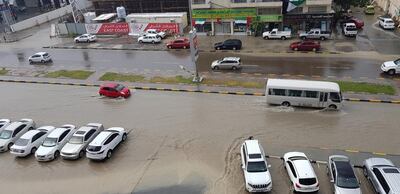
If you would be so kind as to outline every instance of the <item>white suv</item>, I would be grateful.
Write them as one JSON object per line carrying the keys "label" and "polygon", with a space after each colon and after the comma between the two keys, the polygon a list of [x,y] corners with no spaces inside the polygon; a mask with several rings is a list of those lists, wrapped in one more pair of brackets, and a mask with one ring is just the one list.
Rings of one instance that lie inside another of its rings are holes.
{"label": "white suv", "polygon": [[317,177],[309,160],[305,154],[301,152],[289,152],[284,155],[284,166],[286,169],[292,184],[295,192],[315,192],[319,190],[319,183]]}
{"label": "white suv", "polygon": [[164,39],[166,37],[166,33],[164,32],[159,31],[155,29],[147,29],[146,31],[146,35],[152,34],[157,35],[155,36],[162,38],[160,39]]}
{"label": "white suv", "polygon": [[44,63],[52,61],[52,59],[50,55],[46,52],[39,52],[37,53],[36,53],[28,58],[29,63],[33,63],[37,62]]}
{"label": "white suv", "polygon": [[397,73],[400,73],[400,57],[399,59],[392,61],[388,61],[384,62],[381,66],[381,70],[384,72],[390,74],[388,75],[393,75]]}
{"label": "white suv", "polygon": [[125,141],[127,137],[127,133],[124,128],[118,127],[113,127],[100,132],[100,133],[88,146],[86,150],[86,157],[93,160],[101,160],[108,159],[111,157],[112,153],[115,149],[121,142]]}
{"label": "white suv", "polygon": [[138,42],[141,43],[159,43],[161,42],[161,38],[156,35],[150,34],[146,35],[145,35],[138,38]]}
{"label": "white suv", "polygon": [[264,151],[262,147],[257,140],[246,140],[241,147],[241,158],[243,173],[244,171],[245,185],[246,189],[250,192],[268,192],[272,190],[272,181],[270,173],[268,169],[270,166],[267,162],[265,156]]}
{"label": "white suv", "polygon": [[394,21],[390,18],[378,17],[379,21],[379,26],[383,28],[384,29],[393,29],[395,28],[394,23]]}
{"label": "white suv", "polygon": [[224,69],[228,69],[237,70],[241,68],[241,59],[238,57],[226,57],[221,60],[216,60],[212,62],[211,67],[214,70]]}
{"label": "white suv", "polygon": [[74,37],[74,41],[77,43],[82,42],[87,42],[87,43],[91,42],[95,42],[97,38],[95,35],[89,34],[83,34],[75,38]]}

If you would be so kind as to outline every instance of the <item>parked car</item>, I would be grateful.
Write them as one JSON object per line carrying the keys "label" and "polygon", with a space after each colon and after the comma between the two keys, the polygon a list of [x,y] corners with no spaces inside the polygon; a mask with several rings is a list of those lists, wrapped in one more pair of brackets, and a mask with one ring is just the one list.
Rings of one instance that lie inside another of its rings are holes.
{"label": "parked car", "polygon": [[229,49],[230,50],[240,50],[242,46],[242,42],[240,40],[236,39],[228,39],[223,42],[219,42],[214,44],[214,48],[217,50]]}
{"label": "parked car", "polygon": [[390,18],[386,18],[381,16],[379,17],[378,18],[379,22],[379,26],[384,29],[393,29],[391,30],[395,29],[394,21]]}
{"label": "parked car", "polygon": [[16,140],[18,139],[25,133],[29,130],[33,130],[35,127],[35,122],[31,119],[22,119],[16,122],[13,122],[0,132],[0,152],[4,152],[10,150]]}
{"label": "parked car", "polygon": [[104,128],[102,124],[96,123],[90,123],[85,126],[80,127],[72,136],[69,140],[61,150],[61,157],[64,159],[78,159],[84,156],[85,150],[87,146],[100,132],[104,130]]}
{"label": "parked car", "polygon": [[144,35],[139,37],[138,40],[139,43],[151,43],[156,44],[154,43],[159,43],[161,42],[161,38],[156,35],[150,34],[146,35]]}
{"label": "parked car", "polygon": [[35,158],[39,161],[50,161],[55,159],[60,155],[60,151],[62,148],[67,142],[71,137],[74,132],[76,131],[76,127],[73,125],[67,124],[53,130],[44,140],[35,153]]}
{"label": "parked car", "polygon": [[152,34],[155,35],[160,38],[163,39],[166,37],[166,33],[161,31],[159,31],[155,29],[147,29],[145,32],[146,35]]}
{"label": "parked car", "polygon": [[349,36],[356,37],[356,36],[358,32],[356,25],[353,23],[344,23],[342,27],[342,31],[345,36]]}
{"label": "parked car", "polygon": [[120,84],[114,83],[107,83],[100,86],[99,93],[100,96],[105,96],[114,98],[121,97],[127,98],[130,97],[131,94],[130,89]]}
{"label": "parked car", "polygon": [[290,48],[291,50],[298,51],[315,51],[313,52],[320,50],[320,43],[315,41],[312,41],[307,40],[303,41],[300,41],[291,43]]}
{"label": "parked car", "polygon": [[10,149],[10,153],[18,157],[25,157],[36,152],[37,148],[42,144],[44,139],[46,138],[47,134],[54,130],[56,128],[53,126],[43,126],[43,127],[36,128],[38,129],[28,131],[20,137]]}
{"label": "parked car", "polygon": [[368,15],[374,15],[375,13],[374,9],[374,5],[367,5],[364,9],[364,13]]}
{"label": "parked car", "polygon": [[351,16],[344,22],[347,23],[354,23],[357,29],[362,29],[364,25],[364,21],[363,21],[360,19],[353,16]]}
{"label": "parked car", "polygon": [[355,174],[353,167],[350,162],[349,158],[347,156],[339,155],[333,155],[329,157],[327,167],[328,168],[327,172],[330,179],[330,181],[333,185],[334,193],[341,194],[341,193],[352,194],[361,194],[360,184]]}
{"label": "parked car", "polygon": [[400,193],[400,168],[396,167],[390,160],[383,158],[370,158],[365,160],[363,164],[363,168],[364,174],[367,178],[372,184],[374,188],[376,193],[383,194],[396,194]]}
{"label": "parked car", "polygon": [[330,38],[331,33],[327,31],[320,31],[322,30],[317,28],[316,29],[312,29],[309,31],[304,33],[300,33],[299,36],[299,37],[304,40],[307,39],[316,39],[325,40]]}
{"label": "parked car", "polygon": [[169,42],[166,46],[170,49],[183,48],[183,49],[190,48],[190,44],[189,39],[185,38],[178,38],[174,40]]}
{"label": "parked car", "polygon": [[226,57],[221,60],[216,60],[212,62],[211,67],[214,70],[224,69],[228,69],[237,70],[241,68],[241,59],[238,57]]}
{"label": "parked car", "polygon": [[0,119],[0,132],[8,126],[11,122],[9,119]]}
{"label": "parked car", "polygon": [[37,62],[44,63],[51,62],[52,60],[51,56],[46,52],[39,52],[37,53],[36,53],[28,58],[29,63],[39,63]]}
{"label": "parked car", "polygon": [[390,75],[395,75],[396,73],[400,73],[400,57],[399,59],[392,61],[388,61],[384,62],[381,66],[381,70],[385,73],[388,73]]}
{"label": "parked car", "polygon": [[245,188],[250,192],[268,192],[272,190],[272,179],[268,168],[272,167],[267,163],[264,151],[262,147],[257,140],[253,140],[251,139],[244,142],[241,147],[241,162],[245,180]]}
{"label": "parked car", "polygon": [[84,42],[90,43],[88,42],[95,42],[97,39],[96,35],[88,34],[83,34],[75,38],[74,37],[74,41],[77,43]]}
{"label": "parked car", "polygon": [[93,160],[102,160],[111,158],[112,153],[115,149],[121,142],[125,141],[127,137],[127,133],[124,128],[118,127],[113,127],[100,132],[100,133],[89,145],[86,150],[86,157]]}
{"label": "parked car", "polygon": [[274,29],[271,31],[267,31],[262,34],[262,37],[265,39],[280,39],[284,40],[290,38],[291,38],[291,31],[278,31],[278,29]]}
{"label": "parked car", "polygon": [[286,169],[295,192],[315,192],[319,190],[319,183],[317,177],[309,160],[305,154],[301,152],[289,152],[284,155],[284,166]]}

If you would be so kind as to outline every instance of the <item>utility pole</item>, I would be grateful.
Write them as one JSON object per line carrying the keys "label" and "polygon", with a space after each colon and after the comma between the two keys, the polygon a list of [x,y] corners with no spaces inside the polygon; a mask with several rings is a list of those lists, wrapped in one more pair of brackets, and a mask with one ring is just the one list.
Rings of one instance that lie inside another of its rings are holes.
{"label": "utility pole", "polygon": [[189,6],[189,11],[190,29],[189,35],[190,49],[191,63],[194,67],[195,68],[195,72],[194,77],[192,81],[195,83],[199,83],[201,82],[203,78],[199,76],[197,67],[196,62],[198,57],[197,38],[196,31],[193,26],[192,11],[192,0],[188,0]]}

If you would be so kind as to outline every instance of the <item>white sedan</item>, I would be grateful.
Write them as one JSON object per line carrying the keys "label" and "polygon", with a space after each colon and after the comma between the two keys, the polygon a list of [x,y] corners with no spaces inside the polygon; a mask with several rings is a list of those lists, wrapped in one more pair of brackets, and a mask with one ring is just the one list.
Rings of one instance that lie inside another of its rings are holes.
{"label": "white sedan", "polygon": [[89,34],[83,34],[75,38],[74,37],[74,41],[77,43],[84,42],[90,43],[88,42],[94,42],[98,39],[97,38],[95,35]]}
{"label": "white sedan", "polygon": [[44,126],[38,128],[34,130],[31,130],[22,135],[15,143],[10,149],[10,153],[18,157],[25,157],[29,155],[30,154],[34,154],[43,141],[47,135],[49,133],[55,129],[55,127],[53,126]]}
{"label": "white sedan", "polygon": [[113,151],[121,142],[125,141],[127,137],[127,133],[124,128],[118,127],[113,127],[100,132],[100,133],[89,145],[86,150],[86,157],[93,160],[100,160],[109,159],[111,156]]}
{"label": "white sedan", "polygon": [[22,119],[20,120],[12,123],[0,132],[0,152],[4,152],[9,150],[17,139],[19,138],[25,133],[29,130],[33,130],[36,126],[35,122],[31,119]]}
{"label": "white sedan", "polygon": [[284,155],[284,166],[286,169],[289,176],[291,182],[293,186],[294,192],[315,192],[319,190],[319,183],[317,177],[309,160],[305,154],[301,152],[289,152]]}
{"label": "white sedan", "polygon": [[73,125],[66,124],[68,125],[63,125],[63,126],[54,130],[48,135],[35,153],[35,156],[38,161],[48,161],[56,159],[60,154],[60,151],[64,145],[65,145],[72,135],[76,130],[76,127]]}
{"label": "white sedan", "polygon": [[9,119],[0,119],[0,132],[8,126],[11,122]]}

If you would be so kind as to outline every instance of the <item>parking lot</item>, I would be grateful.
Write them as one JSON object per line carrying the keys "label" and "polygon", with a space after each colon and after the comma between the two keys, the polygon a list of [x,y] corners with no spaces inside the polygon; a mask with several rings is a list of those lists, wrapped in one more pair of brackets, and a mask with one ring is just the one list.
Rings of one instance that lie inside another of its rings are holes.
{"label": "parking lot", "polygon": [[[273,107],[266,105],[264,97],[147,91],[134,91],[130,99],[111,99],[99,97],[95,87],[85,87],[0,83],[2,108],[0,117],[15,120],[22,118],[33,118],[38,126],[49,125],[58,126],[69,123],[80,126],[90,122],[98,122],[104,124],[105,128],[119,126],[132,131],[110,160],[103,162],[92,162],[85,158],[75,161],[67,161],[60,159],[51,162],[39,163],[31,156],[27,158],[15,158],[9,153],[1,153],[0,169],[2,173],[0,184],[2,193],[172,193],[245,193],[243,175],[241,171],[239,146],[250,135],[259,140],[268,155],[281,156],[288,151],[303,151],[312,160],[327,160],[328,156],[334,154],[344,154],[349,156],[355,165],[361,165],[364,159],[384,153],[398,166],[400,162],[398,121],[399,105],[345,102],[343,110],[339,111]],[[289,179],[280,159],[270,158],[274,194],[290,193]],[[314,168],[320,181],[320,193],[332,193],[324,164],[315,164]],[[362,184],[363,193],[373,193],[371,186],[362,175],[362,170],[357,168],[358,176]]]}

